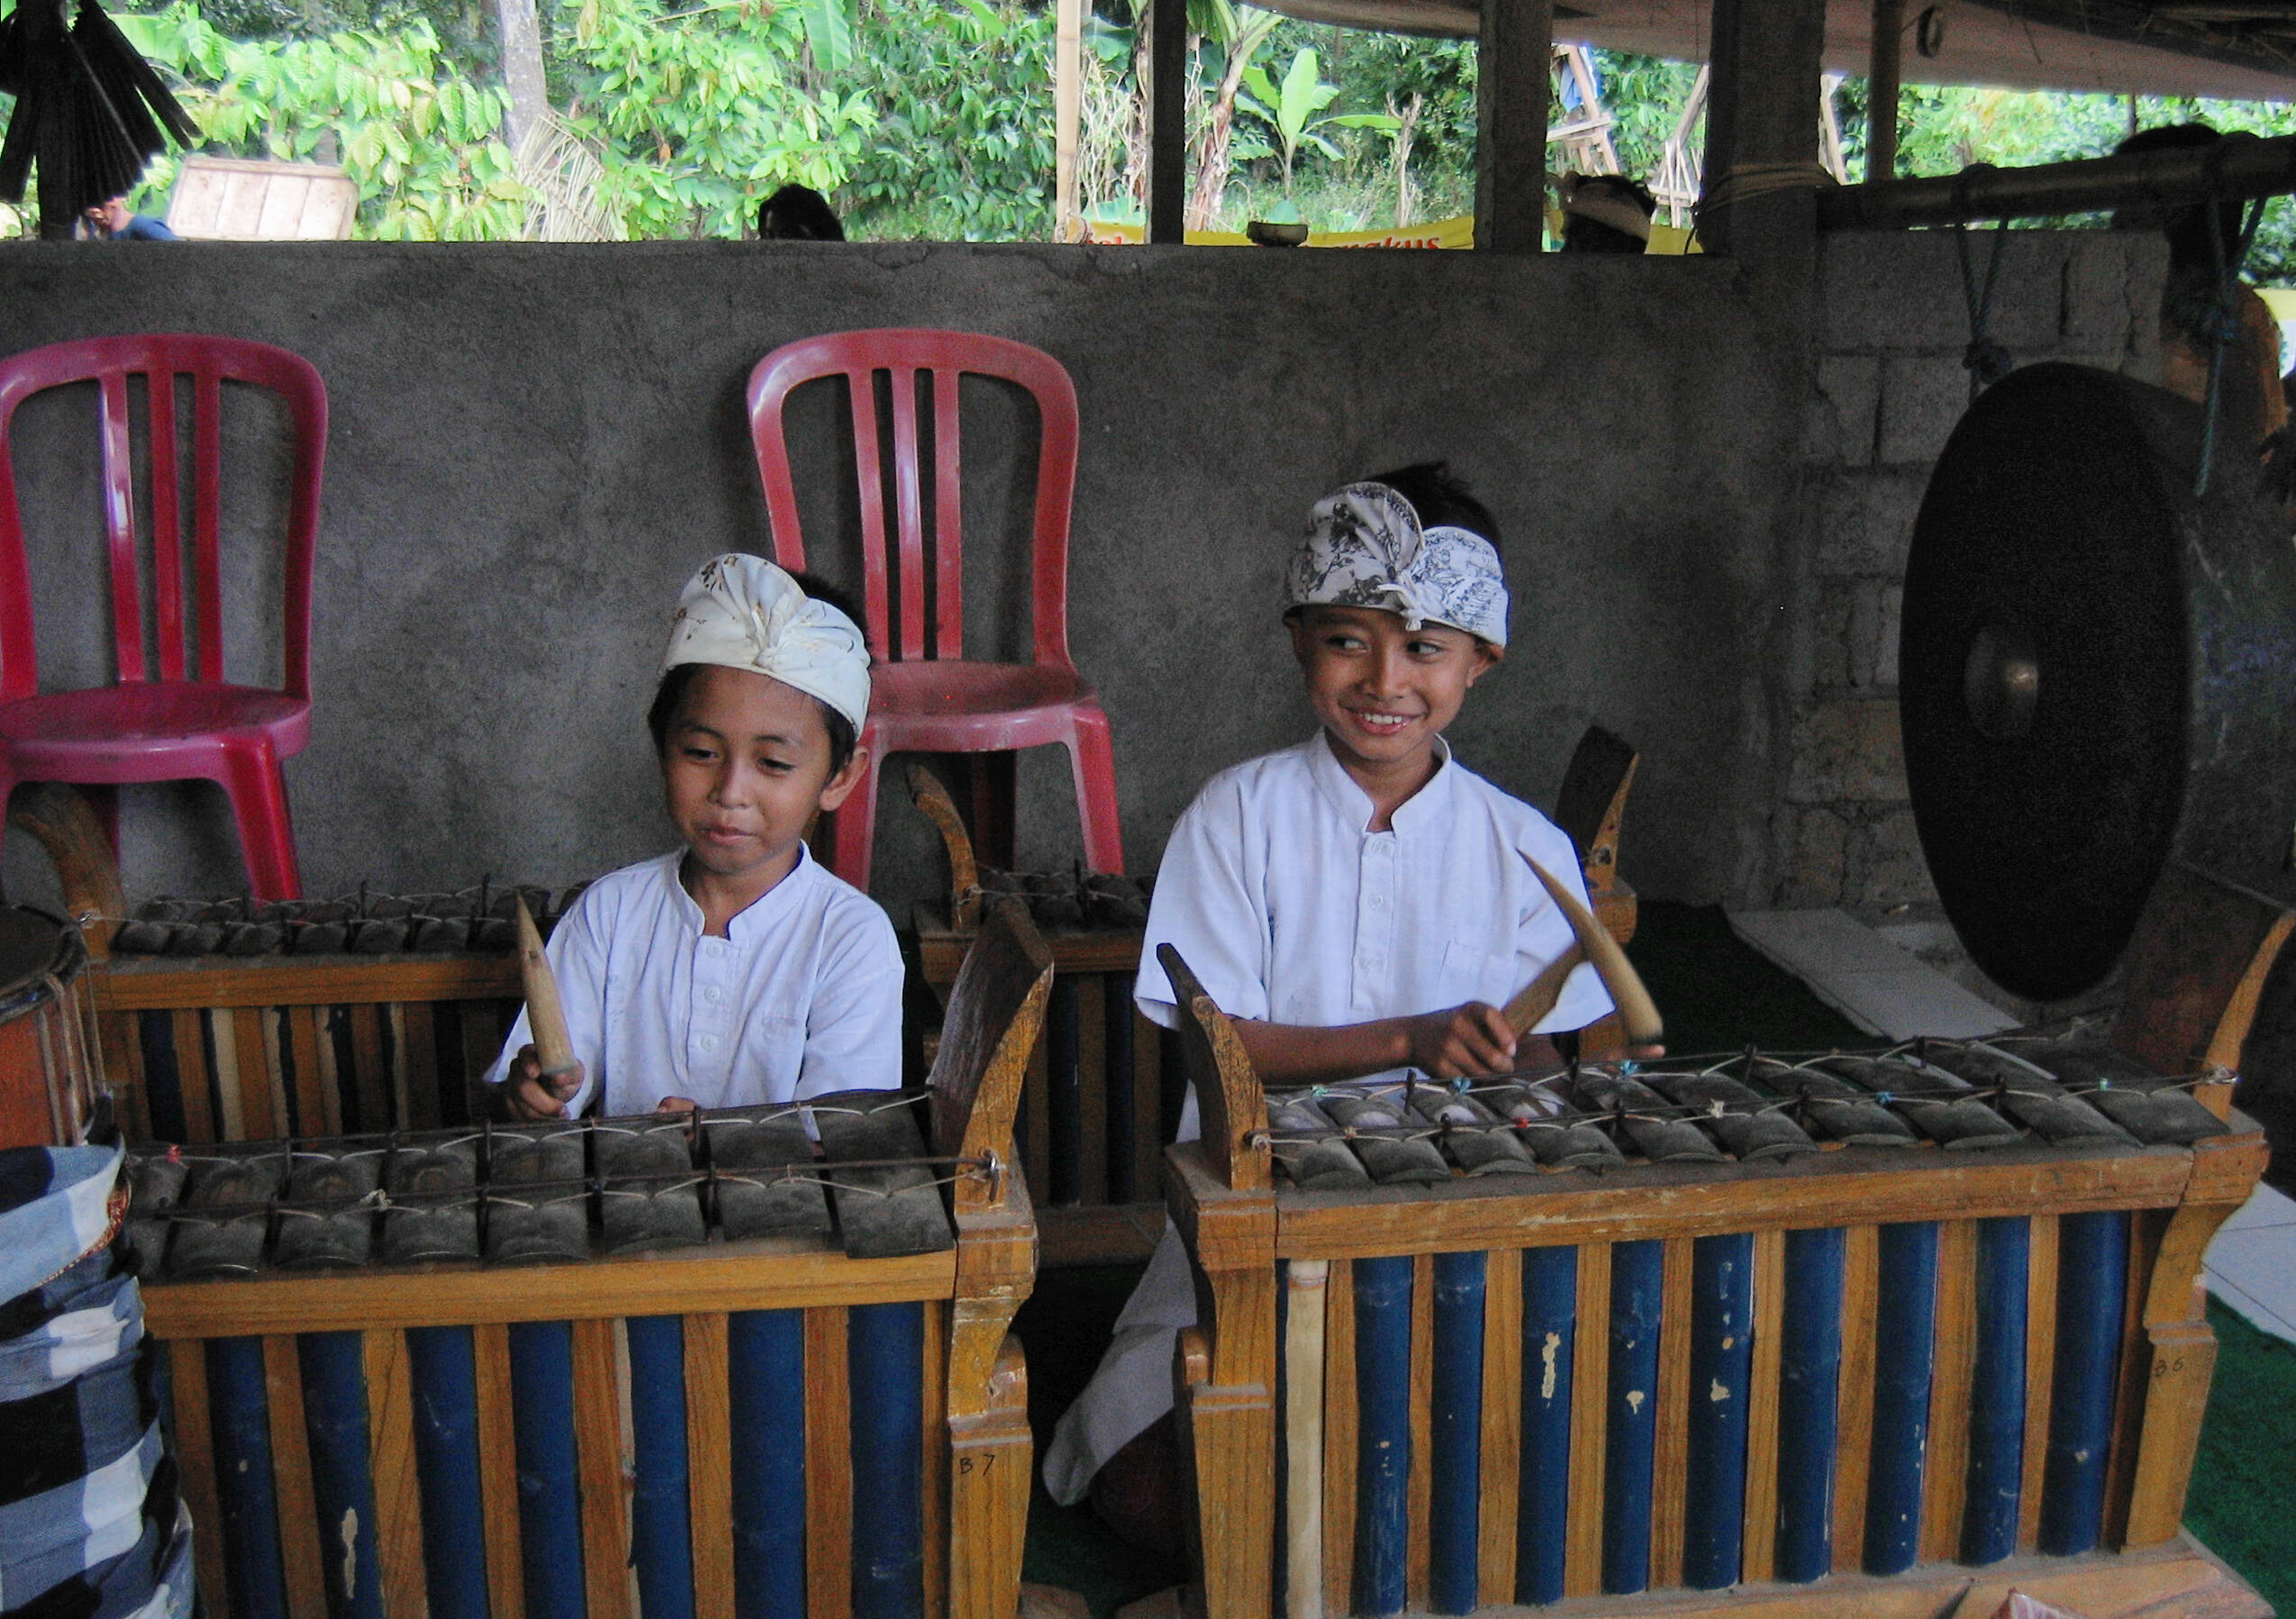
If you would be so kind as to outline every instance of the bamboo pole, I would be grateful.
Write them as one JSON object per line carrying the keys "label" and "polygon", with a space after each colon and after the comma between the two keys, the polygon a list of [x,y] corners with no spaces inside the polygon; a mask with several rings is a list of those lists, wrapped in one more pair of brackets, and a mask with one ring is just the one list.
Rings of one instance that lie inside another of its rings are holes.
{"label": "bamboo pole", "polygon": [[1057,0],[1055,68],[1056,132],[1056,241],[1074,241],[1082,236],[1077,180],[1077,162],[1080,141],[1082,77],[1081,36],[1084,0]]}

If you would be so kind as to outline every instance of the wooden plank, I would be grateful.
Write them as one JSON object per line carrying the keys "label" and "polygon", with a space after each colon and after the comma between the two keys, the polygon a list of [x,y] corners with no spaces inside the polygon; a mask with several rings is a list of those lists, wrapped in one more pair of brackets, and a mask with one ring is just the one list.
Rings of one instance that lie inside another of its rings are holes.
{"label": "wooden plank", "polygon": [[1878,1227],[1856,1224],[1846,1232],[1843,1283],[1842,1351],[1838,1381],[1838,1403],[1832,1567],[1838,1572],[1862,1568],[1873,1432],[1879,1256]]}
{"label": "wooden plank", "polygon": [[[2125,1542],[2135,1470],[2152,1378],[2161,1368],[2153,1353],[2143,1315],[2154,1272],[2173,1214],[2168,1211],[2141,1211],[2131,1217],[2124,1297],[2124,1313],[2104,1500],[2103,1545],[2117,1550]],[[2200,1387],[2199,1399],[2205,1407],[2206,1381]]]}
{"label": "wooden plank", "polygon": [[807,1619],[850,1619],[852,1605],[852,1471],[850,1448],[850,1398],[847,1313],[843,1307],[808,1308],[805,1320]]}
{"label": "wooden plank", "polygon": [[1078,1169],[1079,1200],[1087,1205],[1105,1204],[1109,1199],[1107,1105],[1108,1095],[1105,1008],[1109,980],[1103,975],[1079,978],[1077,1000],[1081,1160]]}
{"label": "wooden plank", "polygon": [[1478,1538],[1478,1600],[1483,1605],[1512,1605],[1515,1596],[1522,1409],[1522,1254],[1518,1251],[1502,1250],[1487,1253],[1481,1426],[1481,1478]]}
{"label": "wooden plank", "polygon": [[[2019,1147],[1983,1155],[1986,1162],[1945,1161],[1939,1153],[1816,1153],[1793,1160],[1738,1165],[1727,1178],[1697,1173],[1709,1166],[1638,1165],[1598,1177],[1580,1170],[1541,1176],[1529,1193],[1505,1184],[1515,1178],[1459,1178],[1438,1186],[1378,1187],[1369,1196],[1279,1190],[1276,1252],[1280,1258],[1374,1257],[1481,1248],[1674,1238],[1718,1232],[1855,1225],[1885,1208],[1893,1223],[2028,1215],[2037,1207],[2063,1213],[2175,1206],[2184,1200],[2195,1163],[2190,1148],[2071,1150]],[[1183,1206],[1205,1184],[1217,1187],[1198,1146],[1172,1149]]]}
{"label": "wooden plank", "polygon": [[295,1330],[322,1319],[331,1331],[821,1305],[948,1297],[954,1290],[955,1254],[948,1252],[864,1260],[786,1239],[727,1243],[520,1269],[513,1278],[479,1265],[381,1268],[321,1275],[272,1272],[244,1280],[155,1285],[144,1290],[147,1332],[162,1339]]}
{"label": "wooden plank", "polygon": [[1783,1314],[1785,1287],[1783,1265],[1785,1232],[1771,1231],[1756,1233],[1754,1243],[1753,1335],[1740,1580],[1745,1583],[1765,1582],[1774,1578],[1777,1514]]}
{"label": "wooden plank", "polygon": [[192,963],[171,958],[116,959],[88,976],[99,1011],[450,1001],[513,997],[522,994],[515,955],[407,955],[368,957],[202,958]]}
{"label": "wooden plank", "polygon": [[216,1487],[210,1399],[203,1342],[193,1340],[172,1343],[167,1349],[173,1420],[173,1440],[179,1469],[180,1487],[195,1523],[193,1548],[196,1585],[207,1613],[214,1619],[231,1619],[221,1530],[222,1520]]}
{"label": "wooden plank", "polygon": [[1552,32],[1555,10],[1553,0],[1482,0],[1479,8],[1475,220],[1475,249],[1514,254],[1538,254],[1543,241]]}
{"label": "wooden plank", "polygon": [[412,1000],[391,1007],[391,1023],[395,1051],[393,1082],[401,1117],[413,1120],[416,1128],[433,1128],[443,1117],[439,1084],[432,1009],[427,1001]]}
{"label": "wooden plank", "polygon": [[1650,1586],[1656,1589],[1669,1589],[1681,1586],[1686,1527],[1691,1330],[1694,1251],[1692,1238],[1674,1238],[1665,1242],[1663,1262],[1663,1313],[1659,1349],[1654,1451]]}
{"label": "wooden plank", "polygon": [[170,1014],[172,1034],[184,1111],[186,1144],[206,1144],[217,1140],[217,1123],[204,1031],[205,1019],[196,1011],[180,1010]]}
{"label": "wooden plank", "polygon": [[1945,1561],[1958,1557],[1965,1510],[1969,1441],[1968,1430],[1978,1329],[1976,1277],[1977,1225],[1972,1221],[1947,1222],[1939,1230],[1936,1329],[1921,1517],[1920,1556],[1927,1561]]}
{"label": "wooden plank", "polygon": [[923,1303],[923,1333],[921,1422],[922,1508],[924,1530],[924,1614],[937,1614],[948,1613],[950,1466],[951,1454],[948,1395],[949,1345],[948,1305],[941,1300]]}
{"label": "wooden plank", "polygon": [[237,1036],[238,1025],[236,1014],[228,1010],[205,1014],[201,1020],[211,1043],[210,1074],[213,1087],[219,1141],[236,1141],[250,1140],[250,1123],[245,1105],[245,1088],[242,1084]]}
{"label": "wooden plank", "polygon": [[1432,1255],[1420,1255],[1413,1263],[1409,1369],[1409,1428],[1411,1450],[1406,1482],[1406,1591],[1408,1606],[1422,1611],[1429,1605],[1431,1538],[1428,1530],[1431,1510],[1434,1277]]}
{"label": "wooden plank", "polygon": [[1354,1322],[1354,1295],[1350,1262],[1331,1261],[1326,1288],[1326,1331],[1323,1515],[1325,1566],[1324,1609],[1328,1614],[1353,1614],[1353,1569],[1357,1498],[1357,1403]]}
{"label": "wooden plank", "polygon": [[1151,1257],[1166,1225],[1166,1209],[1162,1202],[1077,1206],[1037,1210],[1039,1267],[1044,1269],[1090,1264],[1144,1263]]}
{"label": "wooden plank", "polygon": [[462,1071],[461,1085],[472,1114],[483,1112],[485,1076],[500,1051],[503,1041],[483,1004],[471,1003],[458,1007]]}
{"label": "wooden plank", "polygon": [[1149,179],[1146,238],[1148,242],[1178,245],[1184,241],[1187,141],[1184,86],[1188,53],[1186,0],[1148,0],[1150,68],[1148,127]]}
{"label": "wooden plank", "polygon": [[293,1336],[274,1334],[263,1338],[263,1355],[282,1564],[291,1619],[327,1619],[327,1605],[321,1537],[313,1488],[296,1339]]}
{"label": "wooden plank", "polygon": [[375,1530],[385,1614],[391,1619],[427,1619],[428,1606],[417,1465],[414,1449],[411,1365],[404,1334],[395,1330],[364,1333],[362,1347],[368,1406],[371,1467],[377,1516]]}
{"label": "wooden plank", "polygon": [[365,1129],[374,1130],[380,1120],[404,1126],[411,1122],[398,1105],[386,1059],[383,1039],[383,1011],[371,1004],[348,1006],[353,1067],[353,1081]]}
{"label": "wooden plank", "polygon": [[1607,1242],[1584,1243],[1579,1250],[1576,1318],[1572,1351],[1573,1380],[1571,1411],[1570,1475],[1565,1561],[1565,1596],[1569,1597],[1595,1596],[1601,1589],[1607,1439],[1606,1420],[1611,1251]]}
{"label": "wooden plank", "polygon": [[577,1451],[587,1619],[629,1619],[631,1613],[627,1578],[630,1548],[626,1474],[623,1464],[623,1424],[620,1419],[616,1345],[620,1323],[611,1319],[588,1319],[572,1323],[575,1424]]}
{"label": "wooden plank", "polygon": [[2028,1246],[2025,1419],[2018,1543],[2019,1553],[2035,1551],[2037,1546],[2054,1383],[2055,1341],[2057,1298],[2059,1222],[2053,1214],[2032,1216]]}
{"label": "wooden plank", "polygon": [[1048,1039],[1040,1037],[1032,1049],[1023,1085],[1022,1112],[1025,1117],[1025,1138],[1017,1143],[1022,1155],[1028,1183],[1039,1199],[1050,1196],[1050,1100]]}
{"label": "wooden plank", "polygon": [[1279,1526],[1284,1570],[1283,1619],[1322,1619],[1326,1612],[1323,1533],[1326,1386],[1328,1263],[1299,1260],[1286,1273],[1282,1400],[1284,1522]]}
{"label": "wooden plank", "polygon": [[321,1041],[313,1007],[302,1006],[266,1014],[267,1018],[283,1023],[286,1050],[292,1060],[297,1133],[340,1136],[344,1129],[340,1100],[333,1088],[323,1082],[319,1051]]}
{"label": "wooden plank", "polygon": [[513,1615],[524,1613],[523,1579],[513,1384],[506,1324],[490,1323],[473,1327],[476,1422],[484,1495],[484,1526],[490,1608],[495,1615]]}
{"label": "wooden plank", "polygon": [[113,1088],[121,1124],[132,1141],[154,1140],[141,1040],[140,1014],[119,1014],[101,1018],[102,1049],[96,1078]]}
{"label": "wooden plank", "polygon": [[275,1011],[264,1008],[238,1008],[213,1020],[219,1028],[228,1023],[231,1027],[235,1060],[236,1085],[248,1140],[269,1140],[285,1135],[289,1124],[283,1078],[278,1070]]}
{"label": "wooden plank", "polygon": [[1134,1031],[1133,1141],[1135,1157],[1133,1182],[1137,1196],[1148,1194],[1162,1184],[1161,1096],[1162,1074],[1161,1042],[1166,1036],[1155,1023],[1138,1014],[1136,1006]]}
{"label": "wooden plank", "polygon": [[687,1424],[689,1508],[696,1619],[734,1619],[733,1527],[731,1497],[731,1409],[728,1358],[729,1319],[724,1313],[703,1311],[684,1319],[684,1366]]}
{"label": "wooden plank", "polygon": [[339,1063],[333,1021],[334,1008],[312,1008],[319,1079],[324,1108],[338,1123],[338,1128],[348,1129],[341,1123],[345,1117],[344,1102],[345,1078]]}

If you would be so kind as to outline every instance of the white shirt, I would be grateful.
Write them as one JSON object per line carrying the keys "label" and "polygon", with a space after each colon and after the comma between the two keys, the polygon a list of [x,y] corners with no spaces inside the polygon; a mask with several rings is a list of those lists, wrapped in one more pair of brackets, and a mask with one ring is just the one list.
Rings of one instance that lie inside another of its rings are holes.
{"label": "white shirt", "polygon": [[[547,942],[574,1051],[585,1070],[585,1083],[567,1108],[570,1117],[603,1085],[607,1114],[642,1114],[673,1095],[712,1107],[786,1102],[839,1090],[899,1086],[903,967],[891,923],[878,905],[822,868],[802,847],[798,863],[780,883],[731,920],[726,938],[704,937],[703,911],[677,880],[683,850],[632,865],[596,879],[577,899]],[[487,1080],[500,1084],[510,1061],[532,1037],[522,1010]]]}
{"label": "white shirt", "polygon": [[[1323,1028],[1434,1011],[1476,1000],[1502,1007],[1576,941],[1570,924],[1529,868],[1532,860],[1584,900],[1579,860],[1569,838],[1538,812],[1455,763],[1443,743],[1435,776],[1393,814],[1393,831],[1367,832],[1373,803],[1343,769],[1320,732],[1306,743],[1229,769],[1212,778],[1176,823],[1157,872],[1135,994],[1142,1013],[1167,1028],[1177,1023],[1174,995],[1155,954],[1159,944],[1173,943],[1214,1001],[1233,1017]],[[1580,965],[1538,1032],[1579,1029],[1608,1014],[1611,1005],[1591,965]]]}

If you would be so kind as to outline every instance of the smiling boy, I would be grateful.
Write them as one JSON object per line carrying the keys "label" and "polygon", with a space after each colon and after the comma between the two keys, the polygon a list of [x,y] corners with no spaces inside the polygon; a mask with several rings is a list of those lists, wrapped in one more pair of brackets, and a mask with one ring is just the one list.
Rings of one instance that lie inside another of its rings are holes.
{"label": "smiling boy", "polygon": [[[1344,487],[1318,504],[1288,573],[1284,618],[1320,731],[1305,742],[1214,775],[1176,823],[1159,866],[1135,991],[1141,1012],[1169,1029],[1180,1017],[1157,950],[1172,943],[1234,1027],[1264,1082],[1294,1086],[1418,1071],[1441,1078],[1492,1074],[1555,1060],[1553,1045],[1538,1034],[1518,1041],[1497,1009],[1575,945],[1573,931],[1532,869],[1532,861],[1584,898],[1578,859],[1569,838],[1535,810],[1457,764],[1443,736],[1475,686],[1504,659],[1509,602],[1491,514],[1438,466],[1417,466]],[[1169,1226],[1090,1387],[1060,1423],[1044,1468],[1055,1500],[1073,1504],[1107,1460],[1136,1445],[1105,1484],[1129,1489],[1124,1475],[1164,1464],[1141,1459],[1162,1444],[1150,1424],[1169,1408],[1172,1333],[1194,1321],[1194,1295],[1184,1251]],[[1541,1030],[1581,1029],[1611,1010],[1597,975],[1584,965],[1571,974]],[[1193,1094],[1179,1127],[1182,1141],[1197,1132]]]}
{"label": "smiling boy", "polygon": [[803,840],[812,814],[832,811],[854,790],[867,760],[855,745],[869,699],[867,646],[849,617],[770,562],[731,553],[707,562],[685,587],[648,720],[661,771],[667,812],[685,847],[599,878],[571,908],[548,944],[580,1069],[551,1085],[542,1077],[522,1013],[492,1074],[514,1114],[539,1119],[576,1114],[601,1087],[607,1114],[785,1102],[832,1091],[898,1085],[903,969],[890,921],[875,903],[816,864]]}

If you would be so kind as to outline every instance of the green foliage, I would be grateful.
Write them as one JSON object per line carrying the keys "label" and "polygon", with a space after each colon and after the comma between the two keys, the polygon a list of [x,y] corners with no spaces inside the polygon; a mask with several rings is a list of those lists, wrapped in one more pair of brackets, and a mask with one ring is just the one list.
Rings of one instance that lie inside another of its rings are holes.
{"label": "green foliage", "polygon": [[852,95],[874,114],[874,130],[854,154],[839,200],[850,209],[849,226],[871,234],[915,234],[961,240],[1042,238],[1050,235],[1056,148],[1052,79],[1055,21],[1050,6],[1037,11],[1012,0],[876,0],[862,27]]}
{"label": "green foliage", "polygon": [[[349,171],[359,189],[358,234],[379,239],[483,239],[518,235],[526,205],[510,153],[498,138],[504,104],[500,93],[441,71],[437,38],[420,18],[387,35],[358,31],[315,39],[235,41],[208,24],[189,0],[178,0],[161,12],[117,19],[137,49],[177,83],[178,96],[208,137],[208,146],[235,155],[311,161],[331,156]],[[162,197],[174,180],[174,159],[163,157],[148,172],[138,197]]]}
{"label": "green foliage", "polygon": [[[1254,63],[1243,71],[1248,92],[1238,96],[1237,107],[1264,123],[1276,137],[1282,160],[1282,175],[1285,197],[1291,196],[1295,156],[1302,146],[1339,160],[1345,154],[1319,131],[1327,126],[1395,129],[1398,120],[1387,114],[1366,113],[1333,114],[1323,112],[1339,95],[1338,86],[1321,81],[1316,52],[1310,47],[1297,50],[1281,85],[1275,84],[1265,68]],[[1267,156],[1269,148],[1258,143],[1239,143],[1234,150],[1239,158]]]}
{"label": "green foliage", "polygon": [[[2201,121],[2224,132],[2244,131],[2262,135],[2296,134],[2296,107],[2282,105],[2148,96],[2055,94],[1909,85],[1900,94],[1899,175],[1949,175],[1975,161],[2010,167],[2107,155],[2134,129]],[[2264,285],[2296,285],[2296,211],[2284,197],[2270,202],[2246,268],[2249,279]],[[1864,178],[1868,98],[1865,81],[1852,78],[1840,92],[1845,150],[1853,179]],[[2027,225],[2102,224],[2101,218],[2081,221],[2027,221]]]}
{"label": "green foliage", "polygon": [[807,36],[797,9],[748,0],[716,0],[672,14],[638,0],[561,0],[551,44],[576,102],[568,126],[599,148],[605,176],[601,199],[633,238],[740,236],[758,200],[782,184],[797,181],[827,194],[841,182],[877,116],[861,94],[807,93],[794,71]]}

